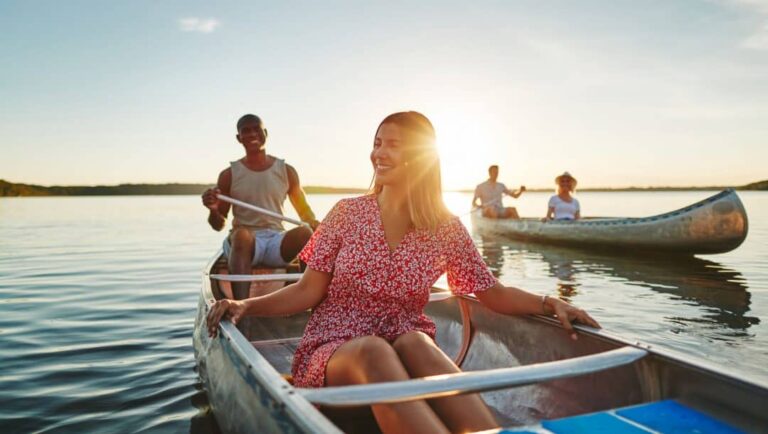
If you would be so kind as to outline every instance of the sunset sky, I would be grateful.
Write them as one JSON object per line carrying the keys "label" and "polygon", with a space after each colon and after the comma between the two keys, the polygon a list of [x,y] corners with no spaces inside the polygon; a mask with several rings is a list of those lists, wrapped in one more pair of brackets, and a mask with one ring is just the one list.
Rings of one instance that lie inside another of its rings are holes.
{"label": "sunset sky", "polygon": [[377,122],[392,111],[419,110],[432,119],[437,129],[445,189],[470,188],[487,178],[487,165],[500,164],[502,182],[546,188],[565,169],[577,176],[581,187],[737,185],[768,178],[768,0],[654,1],[331,1],[327,2],[181,1],[28,1],[0,0],[0,177],[9,181],[48,185],[184,182],[214,182],[220,170],[243,153],[235,138],[235,122],[244,112],[262,115],[269,130],[268,150],[296,167],[304,185],[366,187],[372,177],[368,155]]}

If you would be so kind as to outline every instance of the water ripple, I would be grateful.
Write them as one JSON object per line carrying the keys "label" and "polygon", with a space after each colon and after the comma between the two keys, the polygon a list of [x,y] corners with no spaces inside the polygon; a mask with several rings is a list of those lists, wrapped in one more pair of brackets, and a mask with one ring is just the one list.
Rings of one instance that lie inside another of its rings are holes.
{"label": "water ripple", "polygon": [[[171,432],[219,433],[196,373],[191,338],[202,267],[220,244],[222,234],[209,231],[197,197],[146,198],[56,198],[35,200],[3,199],[0,226],[0,401],[0,418],[6,431],[33,432]],[[515,242],[507,239],[475,239],[488,264],[501,281],[542,294],[557,295],[587,308],[610,332],[720,364],[741,375],[768,381],[768,323],[763,319],[768,311],[768,251],[768,195],[743,195],[750,214],[751,233],[742,247],[728,254],[662,264],[658,258],[628,258]],[[613,207],[616,196],[590,195],[590,208]],[[335,196],[311,197],[321,213],[332,207]],[[469,203],[471,197],[461,197],[461,204]]]}

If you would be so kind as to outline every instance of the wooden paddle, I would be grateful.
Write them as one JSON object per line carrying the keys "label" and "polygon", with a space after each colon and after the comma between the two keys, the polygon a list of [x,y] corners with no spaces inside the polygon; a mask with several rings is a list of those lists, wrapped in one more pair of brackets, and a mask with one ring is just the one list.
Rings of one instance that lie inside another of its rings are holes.
{"label": "wooden paddle", "polygon": [[222,194],[217,194],[218,199],[245,208],[261,213],[267,216],[271,217],[301,226],[305,226],[310,227],[309,223],[303,222],[260,207],[230,197]]}
{"label": "wooden paddle", "polygon": [[459,216],[459,217],[463,217],[470,214],[479,209],[481,209],[486,206],[489,206],[496,203],[501,201],[503,199],[503,195],[501,198],[497,198],[479,206],[472,207],[469,211]]}

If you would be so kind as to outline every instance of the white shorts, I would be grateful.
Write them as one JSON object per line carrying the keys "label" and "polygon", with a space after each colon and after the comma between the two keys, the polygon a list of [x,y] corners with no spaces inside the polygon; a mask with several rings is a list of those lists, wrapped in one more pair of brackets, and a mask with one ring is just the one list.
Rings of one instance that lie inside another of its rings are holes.
{"label": "white shorts", "polygon": [[[288,263],[284,261],[281,255],[281,245],[285,232],[271,229],[263,229],[261,230],[256,230],[252,232],[255,240],[254,247],[254,253],[252,265],[262,265],[276,268],[281,267],[285,267]],[[229,257],[231,249],[228,235],[223,242],[223,249],[225,256]]]}

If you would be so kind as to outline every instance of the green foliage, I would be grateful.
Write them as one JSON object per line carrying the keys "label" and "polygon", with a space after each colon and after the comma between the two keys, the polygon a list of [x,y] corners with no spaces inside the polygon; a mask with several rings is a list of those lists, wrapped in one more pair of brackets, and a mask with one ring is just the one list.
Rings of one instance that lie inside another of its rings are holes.
{"label": "green foliage", "polygon": [[[211,186],[207,184],[182,184],[178,183],[160,184],[122,184],[114,186],[55,186],[47,187],[38,185],[20,184],[13,183],[0,179],[0,197],[29,196],[100,196],[123,195],[198,195]],[[305,192],[311,194],[364,194],[368,189],[313,186],[305,186]],[[711,187],[685,187],[634,188],[613,190],[609,189],[583,189],[579,191],[653,191],[712,190],[716,190],[726,188],[713,186]],[[768,190],[768,180],[764,180],[735,188],[741,190]],[[531,188],[530,191],[537,191]],[[541,190],[550,191],[551,189]]]}
{"label": "green foliage", "polygon": [[[161,184],[122,184],[114,186],[55,186],[47,187],[38,185],[16,184],[0,179],[0,197],[5,196],[100,196],[123,195],[196,195],[213,186],[206,184],[181,184],[177,183]],[[307,186],[304,191],[313,194],[323,194],[364,193],[366,189]]]}
{"label": "green foliage", "polygon": [[46,187],[37,185],[15,184],[0,179],[0,196],[90,196],[113,195],[195,195],[200,194],[211,185],[205,184],[122,184],[115,186],[56,186]]}
{"label": "green foliage", "polygon": [[737,188],[740,190],[768,190],[768,180],[764,180],[757,182],[748,184],[744,186]]}
{"label": "green foliage", "polygon": [[7,196],[48,196],[52,194],[44,187],[32,185],[18,184],[11,183],[0,179],[0,197]]}

